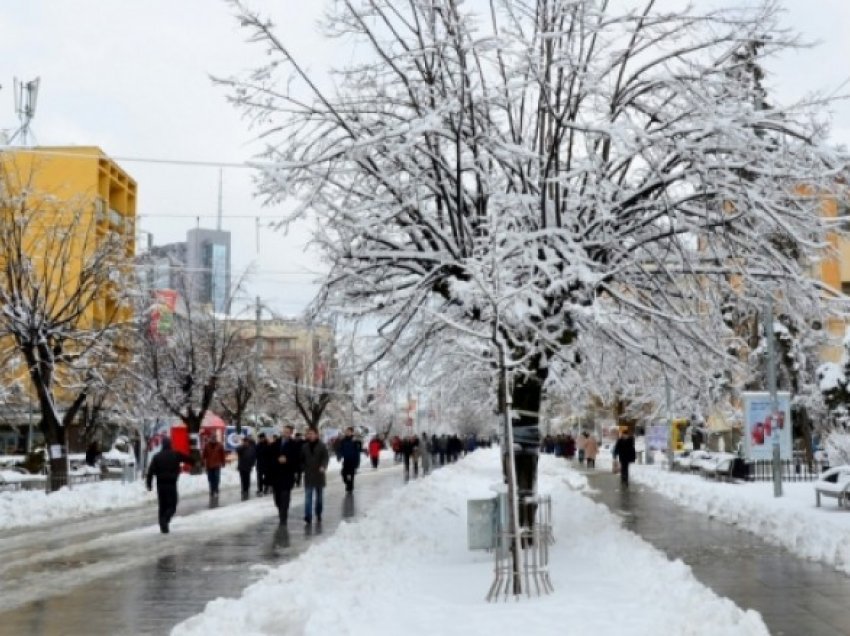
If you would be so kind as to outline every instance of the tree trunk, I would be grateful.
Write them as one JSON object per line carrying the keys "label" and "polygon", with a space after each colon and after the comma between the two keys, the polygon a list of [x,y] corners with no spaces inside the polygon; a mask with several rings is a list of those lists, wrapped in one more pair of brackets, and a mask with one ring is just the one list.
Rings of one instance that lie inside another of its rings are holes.
{"label": "tree trunk", "polygon": [[[188,416],[184,416],[183,421],[187,426],[190,438],[190,456],[192,460],[191,473],[194,475],[201,474],[203,471],[200,448],[200,429],[203,421],[203,417],[196,414],[191,414]],[[198,448],[193,448],[191,442],[192,434],[198,435]]]}
{"label": "tree trunk", "polygon": [[68,464],[65,445],[65,430],[53,415],[52,409],[42,409],[41,427],[45,440],[49,466],[48,485],[48,490],[53,493],[68,484]]}
{"label": "tree trunk", "polygon": [[533,524],[536,508],[535,504],[525,504],[523,499],[534,494],[536,490],[537,470],[540,440],[539,423],[543,389],[544,374],[539,371],[536,376],[517,377],[512,390],[512,429],[514,440],[514,454],[517,477],[517,494],[519,498],[520,526],[530,528]]}

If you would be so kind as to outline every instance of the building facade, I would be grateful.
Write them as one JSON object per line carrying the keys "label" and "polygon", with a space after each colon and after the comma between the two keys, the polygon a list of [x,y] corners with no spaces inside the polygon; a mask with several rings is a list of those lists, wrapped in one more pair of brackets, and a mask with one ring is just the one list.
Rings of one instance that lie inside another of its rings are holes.
{"label": "building facade", "polygon": [[229,313],[231,290],[231,235],[228,231],[197,228],[187,232],[186,251],[186,264],[187,280],[191,281],[187,292],[193,300],[212,307],[213,311],[220,314]]}
{"label": "building facade", "polygon": [[[79,288],[85,262],[108,241],[118,247],[109,251],[111,257],[119,262],[106,264],[115,269],[114,281],[100,287],[75,324],[79,330],[95,330],[110,325],[132,323],[134,307],[125,301],[120,274],[129,274],[133,266],[135,246],[137,182],[99,148],[94,146],[9,148],[0,153],[6,199],[24,194],[33,216],[26,225],[21,243],[32,266],[31,275],[35,281],[41,281],[54,304],[62,303],[68,290]],[[28,448],[33,442],[34,402],[24,368],[7,368],[2,377],[2,384],[15,388],[0,403],[0,451],[13,447]],[[58,406],[62,410],[65,397],[60,389],[57,393]]]}

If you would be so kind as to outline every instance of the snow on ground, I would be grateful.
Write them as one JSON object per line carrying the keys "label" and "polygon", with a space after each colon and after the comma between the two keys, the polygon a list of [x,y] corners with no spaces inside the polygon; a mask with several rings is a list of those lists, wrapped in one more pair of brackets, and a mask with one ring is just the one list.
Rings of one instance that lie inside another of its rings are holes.
{"label": "snow on ground", "polygon": [[[142,478],[130,483],[108,480],[92,483],[75,485],[70,489],[66,487],[49,495],[42,491],[22,491],[0,492],[0,530],[10,530],[53,522],[83,518],[100,513],[143,505],[156,500],[155,493],[149,493],[146,489]],[[189,495],[208,491],[206,475],[183,475],[179,481],[180,495]],[[237,486],[239,482],[238,472],[228,468],[222,472],[221,487]]]}
{"label": "snow on ground", "polygon": [[[147,492],[142,478],[130,483],[108,480],[94,483],[74,485],[72,489],[65,488],[49,495],[42,491],[28,491],[24,490],[0,492],[0,530],[11,530],[54,522],[83,518],[102,513],[145,505],[156,501],[155,488],[153,493]],[[182,475],[179,481],[179,492],[181,497],[209,491],[205,474],[197,475]],[[240,482],[238,472],[228,465],[223,471],[221,477],[221,488],[238,487]],[[393,451],[386,450],[381,453],[380,464],[384,467],[393,462]],[[338,472],[341,465],[332,457],[328,473]],[[369,464],[369,459],[364,456],[361,461],[361,466],[364,470]],[[252,484],[255,484],[256,475],[252,473]]]}
{"label": "snow on ground", "polygon": [[636,482],[649,487],[680,505],[742,528],[775,545],[780,545],[799,556],[824,562],[850,575],[850,511],[838,507],[835,499],[822,498],[822,507],[816,507],[813,482],[783,483],[783,497],[774,498],[772,482],[725,483],[709,480],[700,476],[665,471],[659,466],[636,465],[631,474]]}
{"label": "snow on ground", "polygon": [[515,602],[487,603],[484,598],[493,578],[491,555],[466,550],[466,500],[493,496],[490,486],[500,481],[498,450],[478,451],[461,461],[395,491],[357,522],[344,523],[332,537],[313,546],[298,559],[271,570],[265,578],[247,588],[239,599],[217,599],[210,602],[202,613],[176,626],[172,633],[177,636],[235,633],[243,635],[418,635],[486,634],[583,635],[590,634],[765,635],[769,633],[757,612],[742,610],[699,583],[685,563],[669,561],[666,556],[621,527],[620,519],[578,492],[587,483],[558,459],[541,457],[540,491],[553,493],[553,520],[557,542],[551,553],[551,577],[556,591],[552,595]]}

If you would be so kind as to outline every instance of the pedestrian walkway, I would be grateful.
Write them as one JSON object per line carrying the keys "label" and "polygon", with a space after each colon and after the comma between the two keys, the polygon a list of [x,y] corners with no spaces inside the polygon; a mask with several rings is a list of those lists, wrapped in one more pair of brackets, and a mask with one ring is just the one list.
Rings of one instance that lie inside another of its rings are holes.
{"label": "pedestrian walkway", "polygon": [[[753,534],[680,507],[651,490],[634,483],[627,489],[621,489],[618,477],[609,473],[588,473],[593,498],[623,518],[624,525],[673,559],[680,559],[691,567],[699,580],[720,595],[729,598],[740,607],[759,611],[773,636],[850,636],[850,578],[822,564],[801,559],[783,548],[769,544]],[[688,612],[687,607],[675,607],[671,611]]]}
{"label": "pedestrian walkway", "polygon": [[[81,634],[120,636],[164,635],[177,623],[202,610],[212,598],[239,595],[246,586],[260,578],[266,569],[295,558],[311,545],[334,532],[342,520],[358,517],[399,483],[399,470],[390,469],[363,473],[353,494],[343,495],[341,483],[334,479],[326,494],[323,526],[306,526],[291,518],[289,529],[280,527],[271,496],[232,506],[233,514],[246,518],[245,509],[259,507],[264,511],[260,521],[247,521],[238,529],[223,531],[216,526],[204,531],[191,533],[179,526],[166,536],[153,531],[156,510],[147,509],[145,523],[152,531],[138,534],[131,543],[114,545],[97,553],[83,552],[42,565],[51,578],[77,574],[80,569],[99,570],[110,568],[110,573],[87,582],[71,585],[61,594],[52,593],[0,613],[0,634],[16,634],[36,636],[65,636]],[[43,529],[42,545],[64,545],[62,528]],[[0,591],[27,588],[28,580],[1,578]],[[303,495],[300,489],[294,492],[291,513],[301,511]],[[192,522],[193,514],[180,515],[184,526]],[[239,500],[238,491],[226,495],[234,501]],[[21,576],[39,573],[23,572]]]}

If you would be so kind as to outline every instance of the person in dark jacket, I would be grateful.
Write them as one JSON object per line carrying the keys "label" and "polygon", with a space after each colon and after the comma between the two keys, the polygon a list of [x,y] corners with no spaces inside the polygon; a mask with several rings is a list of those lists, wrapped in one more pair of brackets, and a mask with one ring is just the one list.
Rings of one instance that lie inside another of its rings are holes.
{"label": "person in dark jacket", "polygon": [[257,496],[268,494],[270,487],[270,482],[268,477],[269,469],[269,464],[270,446],[265,434],[261,432],[258,436],[258,440],[255,449],[257,477]]}
{"label": "person in dark jacket", "polygon": [[344,436],[340,442],[339,447],[339,456],[342,463],[341,472],[342,479],[345,484],[345,491],[349,493],[353,492],[355,475],[360,463],[360,458],[362,451],[361,443],[354,438],[354,431],[352,427],[345,428]]}
{"label": "person in dark jacket", "polygon": [[250,492],[251,475],[256,461],[256,446],[251,438],[247,435],[242,438],[240,445],[236,448],[237,460],[237,468],[240,475],[242,496],[246,499]]}
{"label": "person in dark jacket", "polygon": [[634,438],[628,430],[624,430],[615,444],[612,452],[615,459],[619,460],[621,484],[625,487],[628,487],[629,479],[629,464],[634,462],[636,458],[635,442]]}
{"label": "person in dark jacket", "polygon": [[88,447],[86,451],[85,458],[85,463],[89,466],[94,467],[100,459],[102,455],[97,441],[92,441]]}
{"label": "person in dark jacket", "polygon": [[162,440],[161,450],[151,460],[146,478],[147,490],[152,491],[152,481],[156,476],[157,484],[157,493],[159,508],[158,516],[161,533],[169,533],[169,527],[170,521],[176,511],[178,500],[177,482],[181,471],[181,463],[192,463],[191,458],[181,453],[172,450],[170,438],[166,437]]}
{"label": "person in dark jacket", "polygon": [[419,457],[420,452],[419,445],[419,438],[415,435],[410,435],[402,441],[402,453],[404,460],[404,473],[405,481],[410,480],[410,469],[412,463],[414,471],[414,478],[418,477]]}
{"label": "person in dark jacket", "polygon": [[280,524],[284,526],[287,522],[292,489],[294,485],[295,474],[300,470],[301,459],[299,453],[299,446],[293,438],[293,426],[284,426],[282,438],[270,446],[269,455],[270,469],[269,473],[274,494],[274,502],[278,509]]}
{"label": "person in dark jacket", "polygon": [[326,472],[329,461],[329,455],[327,447],[318,437],[318,430],[314,427],[308,427],[306,436],[306,440],[302,447],[302,459],[305,498],[304,515],[304,523],[311,524],[313,516],[313,504],[315,500],[315,515],[317,523],[321,523],[323,504],[323,490],[326,485]]}

